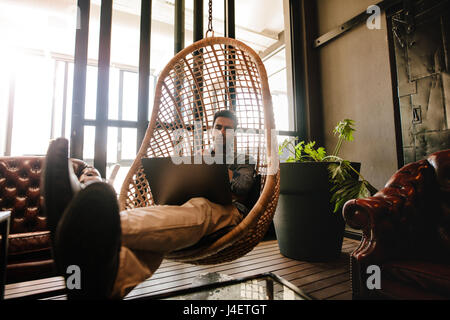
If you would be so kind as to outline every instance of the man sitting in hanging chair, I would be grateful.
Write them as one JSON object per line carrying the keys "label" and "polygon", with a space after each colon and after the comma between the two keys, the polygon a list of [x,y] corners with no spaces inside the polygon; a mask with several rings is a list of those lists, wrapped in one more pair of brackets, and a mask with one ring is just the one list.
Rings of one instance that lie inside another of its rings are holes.
{"label": "man sitting in hanging chair", "polygon": [[[68,154],[68,140],[61,138],[51,142],[47,152],[42,183],[43,187],[44,205],[53,244],[54,256],[58,271],[68,281],[72,281],[70,270],[78,269],[81,275],[80,282],[68,286],[68,299],[85,299],[122,298],[138,284],[152,276],[159,266],[167,253],[189,247],[196,244],[204,237],[212,234],[224,228],[236,226],[248,211],[244,199],[254,185],[255,173],[254,164],[233,164],[228,166],[232,193],[238,195],[232,205],[224,206],[211,202],[205,198],[194,198],[179,206],[157,206],[138,208],[120,212],[115,190],[98,176],[90,177],[82,185],[73,173]],[[214,115],[213,128],[224,137],[215,141],[222,140],[223,146],[215,145],[213,152],[225,151],[226,139],[235,138],[226,135],[237,128],[237,117],[231,111],[221,111]]]}

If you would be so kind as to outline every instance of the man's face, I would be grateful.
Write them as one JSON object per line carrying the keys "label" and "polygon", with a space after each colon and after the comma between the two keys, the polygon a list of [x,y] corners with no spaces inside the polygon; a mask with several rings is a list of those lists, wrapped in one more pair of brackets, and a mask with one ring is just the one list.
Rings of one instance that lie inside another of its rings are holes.
{"label": "man's face", "polygon": [[[227,138],[229,139],[233,139],[234,135],[234,127],[235,125],[233,119],[231,119],[227,117],[218,117],[214,123],[213,132],[213,139],[215,143],[220,141],[221,140],[217,141],[217,136],[220,135],[222,136],[223,145],[222,147],[225,151]],[[227,129],[228,131],[228,137],[227,134]]]}

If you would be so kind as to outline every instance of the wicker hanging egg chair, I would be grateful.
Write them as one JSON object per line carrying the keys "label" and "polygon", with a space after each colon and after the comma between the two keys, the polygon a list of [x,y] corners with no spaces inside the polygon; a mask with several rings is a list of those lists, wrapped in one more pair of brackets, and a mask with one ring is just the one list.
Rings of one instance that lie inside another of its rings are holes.
{"label": "wicker hanging egg chair", "polygon": [[[166,258],[194,264],[216,264],[237,259],[252,250],[263,238],[269,227],[276,209],[279,193],[279,178],[277,145],[273,133],[275,129],[271,97],[265,67],[256,52],[238,40],[221,37],[208,37],[193,44],[178,53],[161,72],[156,87],[152,116],[142,144],[122,186],[119,198],[121,210],[154,205],[151,191],[142,168],[141,159],[145,157],[168,157],[174,154],[174,147],[179,141],[174,136],[175,129],[183,129],[188,133],[184,145],[188,152],[194,155],[194,146],[200,143],[203,149],[208,149],[212,144],[211,130],[213,123],[213,116],[217,111],[227,109],[233,110],[238,118],[240,128],[249,130],[237,130],[235,144],[238,153],[250,154],[256,161],[256,171],[261,177],[261,189],[260,196],[247,216],[235,228],[211,242],[170,253]],[[194,123],[201,124],[201,137],[194,136]]]}

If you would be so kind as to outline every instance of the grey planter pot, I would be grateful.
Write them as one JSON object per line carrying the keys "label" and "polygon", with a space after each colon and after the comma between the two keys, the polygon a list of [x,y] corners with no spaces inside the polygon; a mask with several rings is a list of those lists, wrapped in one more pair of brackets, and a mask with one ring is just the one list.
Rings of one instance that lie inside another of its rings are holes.
{"label": "grey planter pot", "polygon": [[[300,163],[280,163],[280,195],[274,221],[276,235],[281,253],[288,258],[305,261],[330,261],[340,256],[345,228],[345,222],[341,213],[333,213],[333,207],[330,203],[331,196],[329,179],[327,167],[329,163],[313,162],[304,162]],[[352,163],[355,169],[359,171],[361,165]]]}

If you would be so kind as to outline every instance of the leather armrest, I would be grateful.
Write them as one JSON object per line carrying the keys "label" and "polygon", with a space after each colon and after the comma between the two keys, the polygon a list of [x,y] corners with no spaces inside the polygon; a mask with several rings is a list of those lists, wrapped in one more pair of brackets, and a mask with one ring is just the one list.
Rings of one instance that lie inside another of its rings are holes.
{"label": "leather armrest", "polygon": [[368,264],[380,264],[391,257],[393,253],[390,243],[395,236],[396,232],[395,224],[393,220],[391,211],[394,207],[386,200],[380,197],[370,197],[372,198],[351,200],[346,203],[343,209],[344,218],[349,226],[355,229],[362,230],[362,239],[360,245],[351,255],[360,262],[364,262]]}
{"label": "leather armrest", "polygon": [[343,209],[343,216],[349,226],[353,228],[362,230],[363,234],[360,246],[352,253],[352,257],[361,262],[379,264],[393,256],[410,257],[423,254],[428,249],[433,246],[432,232],[434,231],[432,226],[436,219],[437,210],[434,206],[439,202],[435,200],[437,185],[433,168],[427,161],[423,160],[406,166],[395,173],[383,189],[372,197],[364,199],[351,200],[346,203]]}

